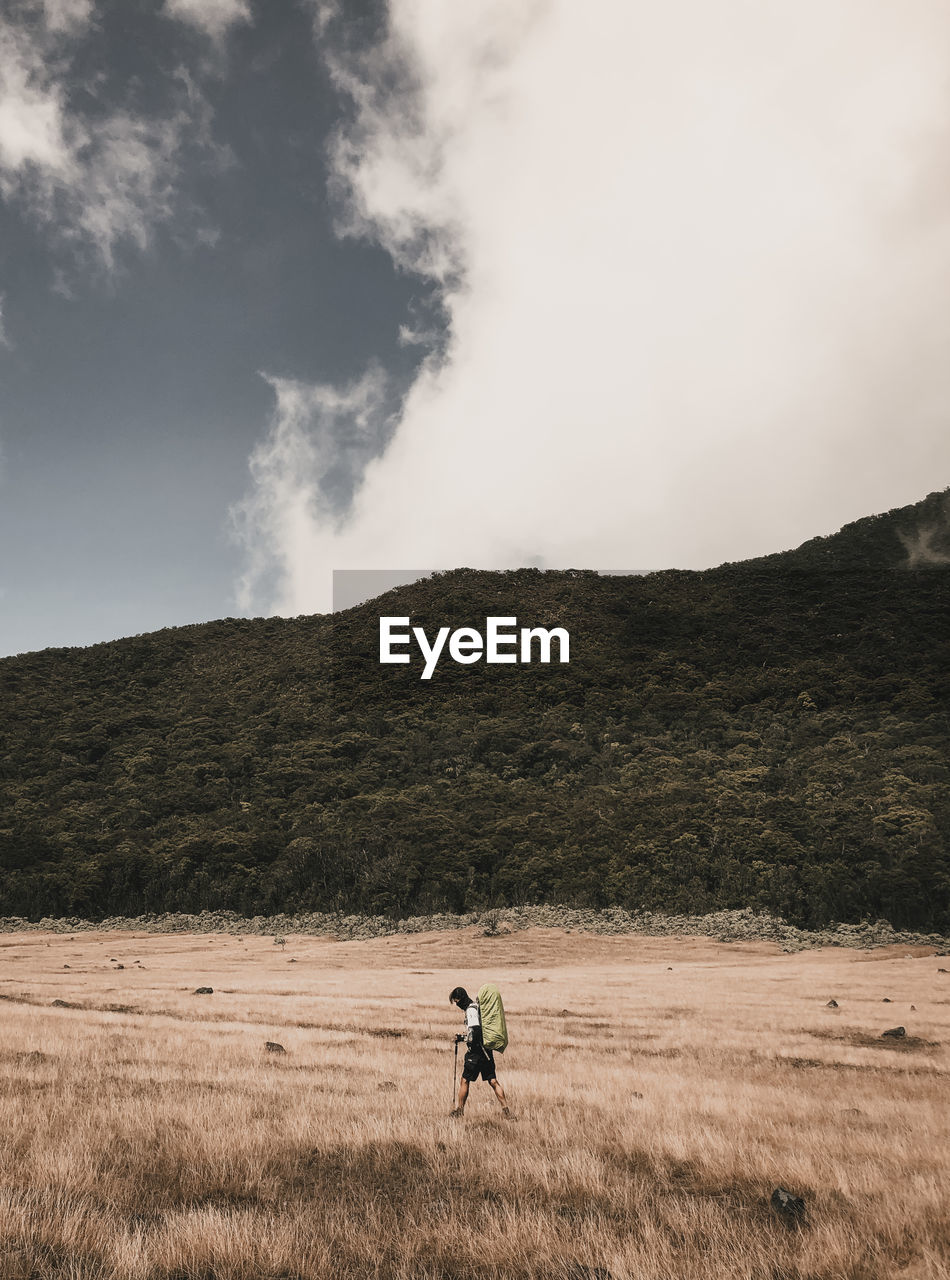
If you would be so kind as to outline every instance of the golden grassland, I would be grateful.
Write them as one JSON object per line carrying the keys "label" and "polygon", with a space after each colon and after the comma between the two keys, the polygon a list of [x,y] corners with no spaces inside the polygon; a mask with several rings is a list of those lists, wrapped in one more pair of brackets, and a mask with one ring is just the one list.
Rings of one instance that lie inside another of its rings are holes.
{"label": "golden grassland", "polygon": [[[0,1280],[69,1276],[124,1280],[246,1280],[254,1277],[507,1278],[681,1280],[922,1280],[950,1273],[950,974],[950,963],[923,947],[779,954],[773,944],[572,935],[550,928],[488,939],[472,931],[347,942],[320,939],[102,933],[0,935],[0,1085],[3,1141],[0,1147]],[[498,1066],[515,1118],[506,1120],[486,1084],[473,1086],[464,1120],[451,1120],[454,1034],[461,1024],[447,991],[498,980],[508,1007],[511,1044]],[[806,1200],[805,1223],[787,1225],[769,1204],[780,1184]],[[896,1024],[907,1028],[904,1040],[880,1039]]]}

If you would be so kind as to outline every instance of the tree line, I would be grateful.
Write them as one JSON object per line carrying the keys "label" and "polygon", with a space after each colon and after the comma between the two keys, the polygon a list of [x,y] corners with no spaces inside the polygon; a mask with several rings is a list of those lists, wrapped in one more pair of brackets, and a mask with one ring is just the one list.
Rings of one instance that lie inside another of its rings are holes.
{"label": "tree line", "polygon": [[[793,552],[697,573],[670,571],[623,579],[579,571],[490,573],[464,569],[435,576],[337,616],[225,620],[73,650],[49,650],[0,661],[3,703],[0,755],[0,914],[85,916],[230,909],[246,914],[316,910],[403,914],[544,902],[696,912],[743,905],[764,909],[804,926],[881,917],[906,928],[950,928],[950,778],[949,569],[937,563],[908,569],[900,534],[940,518],[944,494],[916,506],[861,522]],[[424,684],[416,671],[377,663],[379,613],[410,616],[414,626],[481,625],[489,613],[571,630],[570,665],[492,667],[445,664]]]}

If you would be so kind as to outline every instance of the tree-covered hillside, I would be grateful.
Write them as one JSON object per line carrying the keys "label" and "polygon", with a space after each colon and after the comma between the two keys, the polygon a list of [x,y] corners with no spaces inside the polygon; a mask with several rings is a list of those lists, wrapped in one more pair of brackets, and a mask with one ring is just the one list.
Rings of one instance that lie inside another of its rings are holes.
{"label": "tree-covered hillside", "polygon": [[[543,901],[687,911],[752,905],[807,925],[881,915],[902,927],[950,928],[950,645],[950,544],[945,493],[914,506],[862,521],[792,552],[698,573],[671,571],[629,578],[570,572],[460,570],[427,579],[335,617],[227,621],[168,630],[80,650],[50,650],[0,661],[3,698],[0,829],[0,914],[81,916],[230,907],[245,914],[336,909],[400,914]],[[420,664],[381,667],[377,660],[379,614],[408,615],[430,635],[441,625],[483,627],[486,615],[516,615],[522,625],[563,626],[571,633],[570,665],[460,666],[444,658],[430,682],[420,681]]]}

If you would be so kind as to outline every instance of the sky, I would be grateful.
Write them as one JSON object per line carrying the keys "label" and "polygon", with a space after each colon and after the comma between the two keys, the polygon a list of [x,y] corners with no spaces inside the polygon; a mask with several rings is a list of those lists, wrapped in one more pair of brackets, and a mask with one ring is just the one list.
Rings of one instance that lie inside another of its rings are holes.
{"label": "sky", "polygon": [[788,548],[865,515],[904,505],[950,485],[950,11],[941,0],[669,0],[340,0],[6,0],[0,21],[0,654],[90,643],[211,618],[329,610],[333,571],[468,567],[697,568]]}

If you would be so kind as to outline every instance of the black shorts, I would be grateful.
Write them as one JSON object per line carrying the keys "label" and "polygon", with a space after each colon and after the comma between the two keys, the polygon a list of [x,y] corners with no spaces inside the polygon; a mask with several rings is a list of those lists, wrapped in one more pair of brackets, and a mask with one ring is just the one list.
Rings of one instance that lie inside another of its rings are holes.
{"label": "black shorts", "polygon": [[462,1078],[466,1081],[473,1082],[480,1078],[487,1082],[496,1078],[495,1066],[492,1052],[481,1048],[468,1048],[464,1058]]}

